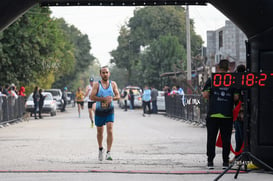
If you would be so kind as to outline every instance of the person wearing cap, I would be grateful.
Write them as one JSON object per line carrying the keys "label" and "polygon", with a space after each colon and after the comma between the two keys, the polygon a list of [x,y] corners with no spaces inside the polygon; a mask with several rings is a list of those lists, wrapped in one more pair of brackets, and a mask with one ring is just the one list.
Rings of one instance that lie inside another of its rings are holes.
{"label": "person wearing cap", "polygon": [[94,125],[94,121],[93,116],[94,118],[93,114],[94,116],[96,102],[95,101],[90,99],[90,96],[92,91],[94,79],[93,77],[90,77],[89,81],[89,85],[87,85],[85,93],[85,98],[87,98],[88,106],[89,117],[91,122],[91,126],[93,129]]}

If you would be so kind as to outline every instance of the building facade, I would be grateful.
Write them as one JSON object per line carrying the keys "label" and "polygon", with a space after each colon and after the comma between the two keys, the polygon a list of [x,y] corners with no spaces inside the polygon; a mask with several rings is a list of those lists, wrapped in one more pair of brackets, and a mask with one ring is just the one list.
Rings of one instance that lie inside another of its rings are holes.
{"label": "building facade", "polygon": [[228,19],[225,23],[225,26],[218,29],[214,31],[207,31],[207,48],[206,52],[207,58],[207,65],[213,68],[215,64],[219,63],[220,59],[226,58],[227,59],[231,62],[234,67],[240,64],[246,64],[246,49],[245,42],[247,39],[246,35],[235,25],[230,21]]}

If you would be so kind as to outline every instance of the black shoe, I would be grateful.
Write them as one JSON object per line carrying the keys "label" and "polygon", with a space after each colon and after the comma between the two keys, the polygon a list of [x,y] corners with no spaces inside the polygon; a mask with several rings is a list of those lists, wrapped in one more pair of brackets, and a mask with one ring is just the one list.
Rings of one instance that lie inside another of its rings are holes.
{"label": "black shoe", "polygon": [[227,169],[229,167],[229,163],[228,162],[224,162],[222,167],[223,169]]}
{"label": "black shoe", "polygon": [[214,165],[213,162],[208,162],[207,167],[209,169],[214,169]]}

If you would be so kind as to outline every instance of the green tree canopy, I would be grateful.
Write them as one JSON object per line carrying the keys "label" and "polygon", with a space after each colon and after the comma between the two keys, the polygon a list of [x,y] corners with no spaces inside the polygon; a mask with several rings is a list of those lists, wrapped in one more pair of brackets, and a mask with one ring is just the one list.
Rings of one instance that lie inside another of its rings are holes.
{"label": "green tree canopy", "polygon": [[7,83],[28,84],[31,82],[35,83],[39,81],[39,79],[45,79],[50,73],[59,73],[64,71],[69,72],[73,67],[74,60],[73,47],[71,43],[66,41],[62,31],[58,28],[57,23],[50,18],[50,10],[47,8],[34,7],[4,31],[0,41],[1,46],[0,57],[1,61],[0,74],[0,80],[2,84]]}
{"label": "green tree canopy", "polygon": [[70,26],[62,19],[55,19],[50,17],[51,11],[47,8],[42,8],[38,6],[35,6],[4,31],[0,33],[0,83],[1,85],[13,83],[26,86],[29,93],[35,85],[37,85],[43,88],[50,88],[53,86],[57,88],[62,88],[65,86],[73,87],[80,78],[78,75],[87,70],[95,58],[90,54],[91,46],[87,35],[82,34],[76,27]]}
{"label": "green tree canopy", "polygon": [[[74,59],[75,63],[73,65],[73,70],[68,72],[62,72],[62,74],[59,74],[54,83],[53,86],[57,88],[62,88],[66,86],[70,88],[75,88],[73,83],[79,79],[79,74],[81,74],[86,70],[88,69],[89,65],[91,65],[94,61],[95,57],[94,56],[90,54],[91,46],[91,44],[89,40],[87,35],[81,33],[76,27],[72,25],[68,25],[63,19],[58,19],[56,20],[59,26],[64,32],[66,39],[73,45],[74,51]],[[67,53],[66,51],[63,52]]]}
{"label": "green tree canopy", "polygon": [[[120,68],[126,69],[128,73],[128,84],[134,84],[141,85],[145,84],[152,85],[159,87],[159,75],[164,72],[169,72],[174,71],[172,67],[177,67],[183,70],[186,70],[186,26],[185,9],[180,6],[160,6],[158,7],[151,7],[137,8],[134,12],[134,16],[129,20],[128,24],[121,27],[120,34],[118,38],[118,47],[110,53],[112,57],[111,62],[116,64]],[[202,38],[194,32],[194,24],[191,20],[191,33],[192,55],[197,54],[202,44]]]}
{"label": "green tree canopy", "polygon": [[170,36],[160,36],[158,40],[154,40],[144,53],[141,59],[142,63],[141,64],[141,69],[143,73],[140,75],[144,76],[142,78],[143,81],[142,84],[149,85],[157,87],[160,85],[160,74],[172,70],[174,66],[178,68],[182,69],[183,65],[182,63],[185,58],[186,51],[185,51],[183,46],[179,44],[179,41],[177,37],[169,35]]}

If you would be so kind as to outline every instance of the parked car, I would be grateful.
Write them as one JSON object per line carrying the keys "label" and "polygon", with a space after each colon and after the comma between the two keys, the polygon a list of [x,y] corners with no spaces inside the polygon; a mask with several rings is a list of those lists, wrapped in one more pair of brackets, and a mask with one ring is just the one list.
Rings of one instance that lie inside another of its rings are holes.
{"label": "parked car", "polygon": [[165,92],[163,91],[158,91],[157,103],[158,111],[166,111],[165,104]]}
{"label": "parked car", "polygon": [[[57,106],[56,102],[53,98],[52,94],[49,92],[42,92],[43,95],[46,96],[44,101],[43,110],[42,108],[42,113],[48,113],[52,116],[55,116],[56,114]],[[34,106],[33,97],[33,93],[31,93],[28,98],[25,104],[26,111],[31,113],[29,114],[31,115],[31,117],[34,112]]]}
{"label": "parked car", "polygon": [[57,108],[58,110],[62,109],[63,103],[62,97],[62,93],[61,89],[45,89],[44,92],[49,92],[52,94],[54,101],[55,99],[57,104]]}
{"label": "parked car", "polygon": [[[125,104],[124,103],[124,98],[122,98],[124,94],[124,91],[127,90],[129,96],[130,89],[131,91],[132,89],[134,96],[134,107],[142,107],[142,99],[141,95],[142,93],[142,89],[140,87],[136,86],[128,86],[123,89],[122,89],[121,93],[121,97],[119,101],[119,107],[124,108]],[[130,98],[128,98],[127,105],[127,107],[130,107]]]}

